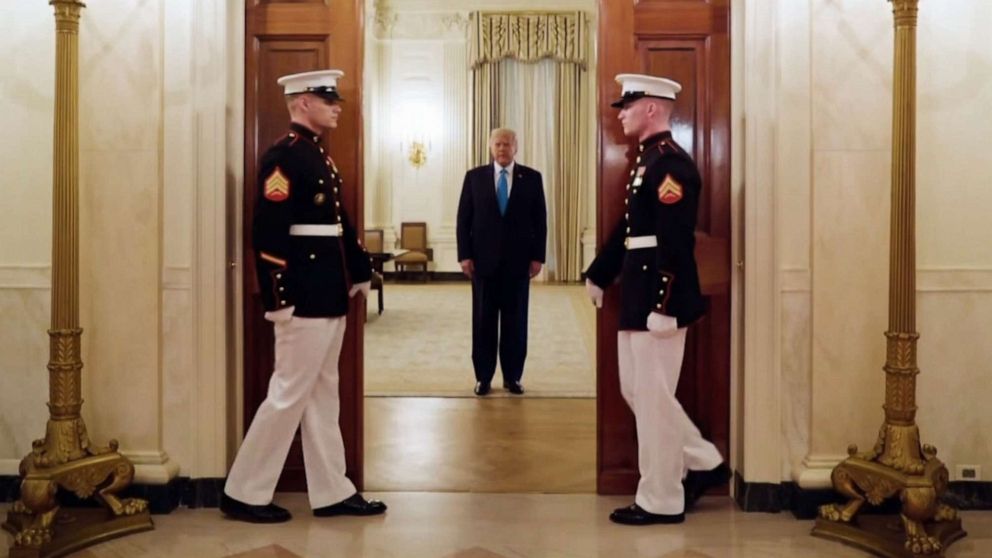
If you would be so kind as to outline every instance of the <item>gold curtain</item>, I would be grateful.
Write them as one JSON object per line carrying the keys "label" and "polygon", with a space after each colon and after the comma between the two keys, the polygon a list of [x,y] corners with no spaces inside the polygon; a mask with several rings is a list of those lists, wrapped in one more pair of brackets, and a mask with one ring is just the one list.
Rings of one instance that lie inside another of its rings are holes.
{"label": "gold curtain", "polygon": [[556,156],[555,181],[545,185],[547,202],[554,205],[548,213],[555,216],[551,238],[554,264],[548,271],[548,278],[557,281],[579,281],[581,272],[581,219],[584,199],[583,190],[588,159],[586,136],[586,99],[584,93],[587,77],[587,18],[583,12],[515,13],[474,12],[472,16],[469,44],[469,65],[472,71],[472,165],[484,165],[490,161],[487,142],[491,130],[505,125],[500,94],[499,66],[507,58],[530,64],[549,58],[557,63],[557,108],[554,152]]}
{"label": "gold curtain", "polygon": [[501,61],[506,58],[513,58],[522,62],[533,62],[547,58],[580,65],[584,70],[587,62],[586,41],[586,20],[584,12],[514,13],[477,12],[473,14],[469,58],[472,69],[482,64]]}
{"label": "gold curtain", "polygon": [[554,244],[556,268],[552,270],[549,279],[561,281],[579,281],[581,276],[581,219],[585,198],[582,187],[587,159],[586,143],[581,141],[586,137],[584,123],[586,112],[584,108],[583,84],[585,71],[575,63],[558,64],[557,70],[558,86],[558,109],[556,117],[557,128],[555,132],[556,140],[557,182],[553,188],[556,222],[551,224],[555,229]]}
{"label": "gold curtain", "polygon": [[500,126],[503,119],[499,101],[500,81],[499,63],[485,63],[473,69],[472,74],[472,91],[471,95],[472,109],[471,148],[471,162],[473,166],[479,166],[487,164],[490,160],[488,145],[488,139],[490,131]]}

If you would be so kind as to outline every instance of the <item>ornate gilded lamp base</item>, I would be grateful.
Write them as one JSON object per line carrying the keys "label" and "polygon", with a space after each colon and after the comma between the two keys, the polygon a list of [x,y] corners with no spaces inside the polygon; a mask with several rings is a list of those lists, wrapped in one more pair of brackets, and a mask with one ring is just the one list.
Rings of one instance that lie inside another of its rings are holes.
{"label": "ornate gilded lamp base", "polygon": [[[913,451],[918,435],[915,425],[903,427],[885,424],[880,444],[889,450],[880,455],[877,451],[857,456],[855,446],[849,448],[850,457],[835,468],[832,474],[833,488],[850,499],[845,503],[822,506],[812,534],[851,545],[887,558],[910,558],[943,556],[943,551],[953,542],[966,536],[956,510],[938,501],[948,484],[948,470],[936,457],[936,449],[925,445],[920,459],[919,446]],[[866,502],[876,506],[897,495],[902,505],[899,516],[857,514]],[[899,437],[893,430],[904,430]]]}
{"label": "ornate gilded lamp base", "polygon": [[[926,555],[914,553],[905,548],[905,535],[901,519],[890,515],[863,515],[856,522],[848,523],[833,522],[822,518],[818,519],[812,533],[815,536],[836,541],[874,554],[886,558],[915,558]],[[947,522],[936,522],[925,524],[928,533],[938,541],[943,549],[955,541],[965,536],[965,532],[961,530],[961,521],[957,519]],[[942,556],[939,552],[936,556]]]}
{"label": "ornate gilded lamp base", "polygon": [[[40,467],[36,464],[43,441],[38,441],[35,453],[26,457],[21,464],[21,496],[9,512],[2,527],[13,535],[14,539],[9,556],[13,558],[45,558],[63,556],[85,547],[127,534],[154,529],[146,501],[139,499],[121,499],[115,494],[130,485],[134,472],[134,466],[116,451],[116,442],[101,453],[50,467]],[[56,499],[59,488],[72,492],[81,498],[95,498],[106,507],[100,508],[72,509],[60,507]]]}
{"label": "ornate gilded lamp base", "polygon": [[[33,442],[32,452],[20,462],[21,496],[10,511],[2,527],[13,534],[12,558],[56,557],[117,536],[153,528],[146,501],[138,499],[119,499],[117,494],[129,486],[134,476],[134,466],[119,453],[116,440],[103,449],[91,446],[81,414],[82,363],[79,321],[78,156],[78,40],[80,13],[85,4],[80,0],[48,0],[55,10],[56,28],[55,132],[54,137],[52,266],[52,326],[50,330],[49,413],[45,438]],[[95,498],[105,508],[80,510],[60,509],[58,498],[60,488],[84,499]]]}

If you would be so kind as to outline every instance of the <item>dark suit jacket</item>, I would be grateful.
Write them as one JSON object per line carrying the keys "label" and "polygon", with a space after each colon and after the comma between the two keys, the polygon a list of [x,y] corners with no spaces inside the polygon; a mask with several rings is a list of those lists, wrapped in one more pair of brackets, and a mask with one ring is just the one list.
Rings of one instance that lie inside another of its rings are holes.
{"label": "dark suit jacket", "polygon": [[[672,138],[670,131],[645,139],[627,185],[626,212],[586,273],[587,278],[605,290],[619,275],[621,287],[620,330],[646,330],[646,323],[651,311],[677,318],[679,328],[697,321],[705,313],[705,300],[702,296],[694,253],[695,241],[694,233],[702,184],[699,172],[690,156]],[[655,236],[658,242],[655,248],[626,250],[625,241],[628,237]]]}
{"label": "dark suit jacket", "polygon": [[459,203],[457,218],[457,248],[459,261],[473,259],[476,274],[482,277],[491,276],[499,272],[512,276],[527,277],[531,261],[545,262],[547,235],[547,216],[542,177],[538,171],[517,163],[514,167],[514,177],[505,215],[500,215],[496,195],[495,166],[491,164],[475,168],[466,173]]}
{"label": "dark suit jacket", "polygon": [[[252,241],[256,256],[256,270],[264,308],[267,312],[295,305],[294,315],[301,317],[336,317],[348,314],[348,290],[352,284],[370,280],[371,269],[368,255],[358,242],[357,233],[340,204],[341,176],[331,159],[322,152],[316,133],[294,122],[289,133],[278,141],[262,157],[258,177],[259,193],[253,221]],[[343,235],[337,237],[317,236],[290,236],[290,227],[295,224],[341,225]]]}

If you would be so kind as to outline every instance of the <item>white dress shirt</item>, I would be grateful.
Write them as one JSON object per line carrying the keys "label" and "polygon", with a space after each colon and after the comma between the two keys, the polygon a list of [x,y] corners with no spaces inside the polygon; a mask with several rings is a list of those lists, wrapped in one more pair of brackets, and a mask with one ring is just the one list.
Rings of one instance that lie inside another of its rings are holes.
{"label": "white dress shirt", "polygon": [[[506,178],[507,180],[507,196],[509,197],[512,191],[514,174],[515,162],[511,162],[506,168],[507,174]],[[498,192],[498,188],[500,173],[505,167],[500,166],[498,162],[494,162],[494,178],[497,192]]]}

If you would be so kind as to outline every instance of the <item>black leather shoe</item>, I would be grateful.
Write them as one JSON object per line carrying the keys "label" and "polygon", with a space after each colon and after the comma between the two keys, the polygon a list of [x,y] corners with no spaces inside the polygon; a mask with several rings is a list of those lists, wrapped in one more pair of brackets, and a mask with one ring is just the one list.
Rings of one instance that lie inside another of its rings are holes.
{"label": "black leather shoe", "polygon": [[360,516],[365,516],[378,515],[384,513],[388,507],[384,503],[374,500],[365,500],[358,492],[343,501],[335,504],[319,508],[313,509],[313,515],[317,517],[325,517],[345,515]]}
{"label": "black leather shoe", "polygon": [[232,519],[254,523],[279,523],[289,521],[292,515],[285,509],[272,503],[265,505],[252,505],[241,502],[223,494],[220,503],[220,509],[224,515]]}
{"label": "black leather shoe", "polygon": [[722,463],[714,469],[703,471],[694,471],[690,470],[683,482],[686,510],[690,510],[696,503],[709,489],[723,485],[731,478],[731,472],[726,463]]}
{"label": "black leather shoe", "polygon": [[510,382],[504,381],[502,386],[513,394],[520,395],[524,394],[524,389],[520,381],[516,381]]}
{"label": "black leather shoe", "polygon": [[615,510],[610,514],[609,519],[616,523],[628,525],[674,524],[678,524],[684,522],[685,518],[684,513],[672,515],[656,514],[648,512],[635,503],[627,507],[619,508]]}
{"label": "black leather shoe", "polygon": [[482,381],[476,383],[474,390],[474,393],[478,396],[484,396],[490,393],[491,388],[491,384],[488,382],[480,382]]}

